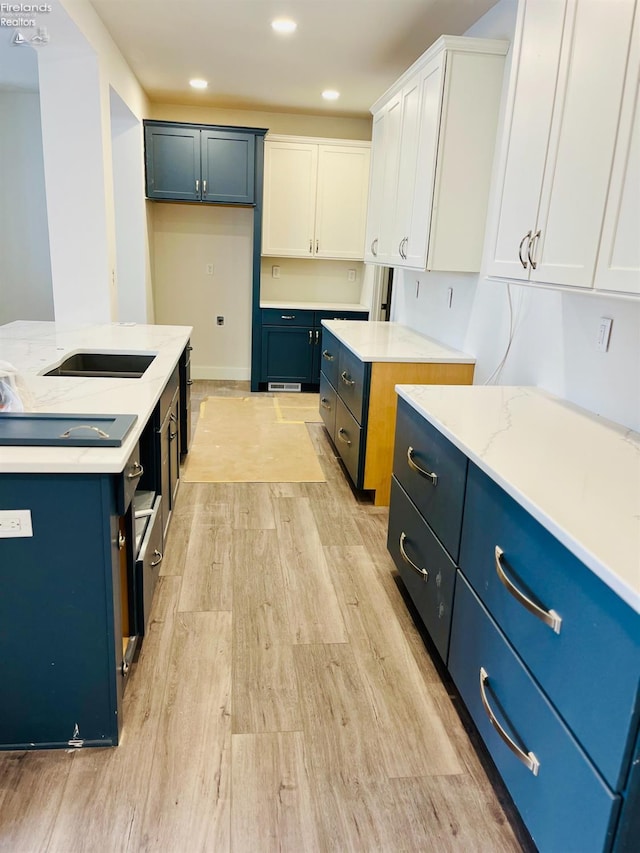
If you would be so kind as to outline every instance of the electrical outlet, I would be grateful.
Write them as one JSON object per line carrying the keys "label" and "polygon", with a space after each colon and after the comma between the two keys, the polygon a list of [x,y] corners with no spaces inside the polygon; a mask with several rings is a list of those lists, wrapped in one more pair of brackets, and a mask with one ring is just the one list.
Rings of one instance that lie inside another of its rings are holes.
{"label": "electrical outlet", "polygon": [[348,269],[348,281],[351,282],[355,282],[356,280],[356,270],[354,269]]}
{"label": "electrical outlet", "polygon": [[280,276],[280,266],[276,265],[272,265],[272,277],[275,278],[279,278]]}
{"label": "electrical outlet", "polygon": [[0,538],[33,537],[31,515],[30,510],[2,510],[0,513]]}
{"label": "electrical outlet", "polygon": [[214,275],[214,264],[212,263],[207,263],[206,266],[206,274],[211,276]]}
{"label": "electrical outlet", "polygon": [[612,318],[601,317],[599,323],[597,341],[596,345],[598,350],[604,352],[608,351],[611,333],[612,323]]}
{"label": "electrical outlet", "polygon": [[224,316],[220,316],[219,314],[216,318],[217,325],[219,326],[223,326],[224,324]]}

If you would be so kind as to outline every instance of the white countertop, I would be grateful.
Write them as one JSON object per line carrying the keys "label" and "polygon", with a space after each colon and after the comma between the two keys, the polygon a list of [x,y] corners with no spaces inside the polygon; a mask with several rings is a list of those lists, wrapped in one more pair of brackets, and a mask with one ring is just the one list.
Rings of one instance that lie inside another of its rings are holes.
{"label": "white countertop", "polygon": [[[136,414],[137,420],[120,448],[68,447],[32,447],[0,446],[0,472],[58,473],[63,472],[83,473],[102,472],[114,473],[122,470],[158,400],[191,334],[191,327],[129,324],[64,324],[36,321],[17,321],[0,327],[0,360],[9,362],[17,369],[26,388],[25,409],[29,411],[77,414]],[[140,379],[106,378],[47,377],[42,374],[56,366],[66,357],[78,351],[120,352],[158,354]]]}
{"label": "white countertop", "polygon": [[322,324],[363,362],[457,363],[475,364],[475,358],[424,336],[403,325],[391,322],[375,321],[323,320]]}
{"label": "white countertop", "polygon": [[261,300],[260,304],[260,308],[266,308],[303,310],[334,311],[338,312],[351,311],[369,312],[368,306],[358,303],[315,302],[281,300],[273,301]]}
{"label": "white countertop", "polygon": [[395,387],[399,395],[438,429],[636,611],[640,613],[640,434],[592,414],[546,392],[532,387],[478,386],[434,386],[400,385]]}

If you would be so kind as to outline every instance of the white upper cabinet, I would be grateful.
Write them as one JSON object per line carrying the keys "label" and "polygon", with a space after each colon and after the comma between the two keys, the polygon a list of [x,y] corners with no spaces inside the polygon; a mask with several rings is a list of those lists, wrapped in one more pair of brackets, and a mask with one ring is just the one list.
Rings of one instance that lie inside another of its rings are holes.
{"label": "white upper cabinet", "polygon": [[635,19],[616,148],[596,272],[595,286],[598,290],[640,294],[640,90],[640,10],[637,10]]}
{"label": "white upper cabinet", "polygon": [[587,288],[592,287],[618,126],[622,90],[628,58],[635,0],[523,0],[520,5],[495,203],[494,226],[489,242],[487,274],[519,281]]}
{"label": "white upper cabinet", "polygon": [[404,74],[372,108],[373,120],[372,163],[369,197],[365,261],[373,263],[423,270],[478,271],[480,267],[488,198],[507,42],[443,36]]}
{"label": "white upper cabinet", "polygon": [[265,142],[262,254],[276,256],[362,260],[364,255],[365,224],[368,188],[370,144],[343,140],[307,140],[302,138],[269,136]]}

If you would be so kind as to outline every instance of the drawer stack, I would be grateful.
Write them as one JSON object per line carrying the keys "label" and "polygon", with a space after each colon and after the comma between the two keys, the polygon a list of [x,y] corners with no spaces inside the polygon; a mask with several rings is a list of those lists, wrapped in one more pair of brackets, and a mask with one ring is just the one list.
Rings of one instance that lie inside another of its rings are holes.
{"label": "drawer stack", "polygon": [[328,330],[324,328],[322,341],[320,385],[320,412],[328,432],[356,488],[364,488],[364,471],[369,384],[371,363],[361,361]]}
{"label": "drawer stack", "polygon": [[398,406],[388,548],[430,636],[447,667],[533,839],[541,851],[623,851],[637,849],[640,826],[640,732],[640,619],[637,613],[509,495],[402,398]]}

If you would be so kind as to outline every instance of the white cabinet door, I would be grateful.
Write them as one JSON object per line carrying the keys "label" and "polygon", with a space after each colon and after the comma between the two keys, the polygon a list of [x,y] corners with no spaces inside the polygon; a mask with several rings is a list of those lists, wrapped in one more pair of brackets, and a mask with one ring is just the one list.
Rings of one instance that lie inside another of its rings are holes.
{"label": "white cabinet door", "polygon": [[401,95],[399,94],[392,98],[386,107],[384,120],[385,126],[384,167],[382,187],[382,201],[380,217],[380,225],[377,252],[377,262],[389,265],[394,265],[398,257],[397,246],[395,242],[395,222],[401,124],[402,102]]}
{"label": "white cabinet door", "polygon": [[398,161],[396,185],[395,210],[393,222],[393,230],[390,240],[391,247],[395,247],[395,256],[394,265],[399,267],[405,264],[405,247],[409,237],[414,195],[416,190],[415,181],[418,164],[420,109],[420,74],[416,74],[403,89],[401,95],[401,110]]}
{"label": "white cabinet door", "polygon": [[536,222],[552,115],[556,82],[559,67],[564,21],[569,0],[528,0],[519,19],[520,29],[519,48],[513,60],[508,110],[505,119],[506,136],[502,151],[502,173],[499,185],[496,227],[487,274],[517,279],[528,279],[530,265],[526,253]]}
{"label": "white cabinet door", "polygon": [[416,134],[418,156],[414,169],[413,191],[409,200],[409,214],[404,243],[402,265],[413,268],[425,269],[426,265],[432,215],[436,171],[441,122],[445,54],[442,53],[428,64],[418,77],[418,111],[419,123]]}
{"label": "white cabinet door", "polygon": [[596,272],[595,287],[599,290],[636,294],[640,294],[640,36],[640,10],[636,15],[632,40],[615,154]]}
{"label": "white cabinet door", "polygon": [[538,217],[534,232],[538,236],[531,252],[537,266],[530,271],[530,281],[580,287],[592,287],[602,223],[616,138],[635,0],[579,0],[569,4],[562,54]]}
{"label": "white cabinet door", "polygon": [[386,113],[384,110],[373,116],[369,188],[366,220],[365,261],[369,263],[378,263],[377,257],[383,202],[383,191],[386,151],[386,141],[385,134],[386,128],[385,119]]}
{"label": "white cabinet door", "polygon": [[370,148],[332,145],[319,145],[314,256],[324,258],[363,260],[364,255],[365,227],[367,204]]}
{"label": "white cabinet door", "polygon": [[315,212],[318,146],[314,144],[268,141],[265,145],[263,232],[262,253],[268,255],[298,257],[313,257],[315,234]]}

